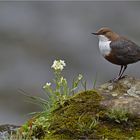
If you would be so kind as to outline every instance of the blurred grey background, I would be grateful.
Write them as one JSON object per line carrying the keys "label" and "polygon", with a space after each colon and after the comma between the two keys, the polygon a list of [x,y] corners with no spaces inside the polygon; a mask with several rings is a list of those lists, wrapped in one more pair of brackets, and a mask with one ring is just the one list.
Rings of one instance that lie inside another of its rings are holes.
{"label": "blurred grey background", "polygon": [[[92,88],[92,83],[97,74],[97,85],[109,80],[116,76],[117,72],[119,71],[119,67],[107,62],[100,54],[98,48],[98,39],[90,33],[95,31],[102,26],[106,26],[111,28],[118,33],[127,36],[138,44],[140,45],[140,2],[62,2],[53,2],[0,2],[0,124],[10,123],[19,125],[25,122],[30,116],[26,114],[35,111],[39,111],[40,108],[25,101],[28,100],[17,90],[22,89],[26,92],[32,95],[37,95],[43,97],[44,93],[42,87],[45,82],[49,81],[54,77],[50,67],[54,59],[64,59],[67,65],[63,73],[69,82],[79,73],[83,74],[88,83],[88,88]],[[126,72],[126,74],[132,75],[140,78],[140,63],[135,63],[137,64],[130,65]]]}

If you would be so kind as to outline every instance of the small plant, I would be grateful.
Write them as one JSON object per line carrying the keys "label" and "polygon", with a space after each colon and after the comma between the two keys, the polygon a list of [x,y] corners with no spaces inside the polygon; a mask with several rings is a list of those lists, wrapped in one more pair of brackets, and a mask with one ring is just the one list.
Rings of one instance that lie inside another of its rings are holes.
{"label": "small plant", "polygon": [[87,91],[87,81],[85,80],[81,80],[82,87],[84,88],[84,91]]}
{"label": "small plant", "polygon": [[128,121],[128,115],[129,115],[127,110],[119,108],[117,109],[111,109],[107,112],[107,116],[111,119],[116,121],[117,123],[126,122]]}
{"label": "small plant", "polygon": [[[62,71],[66,65],[64,61],[62,60],[56,60],[52,63],[54,64],[50,67],[53,69],[54,73],[54,77],[55,77],[52,82],[51,84],[51,82],[47,83],[43,86],[43,88],[49,97],[48,101],[49,105],[49,107],[54,107],[54,109],[56,105],[59,104],[62,106],[63,106],[64,102],[70,98],[72,93],[74,93],[77,88],[78,88],[79,84],[83,77],[80,73],[77,78],[74,79],[72,84],[72,88],[69,88],[67,81],[65,77],[63,77],[62,72]],[[54,88],[53,89],[52,83],[54,84]]]}
{"label": "small plant", "polygon": [[81,115],[78,120],[77,125],[78,125],[78,129],[79,129],[81,133],[86,134],[87,134],[93,131],[94,130],[96,130],[94,129],[98,126],[99,122],[99,119],[94,117],[93,116],[90,120],[86,120],[86,121],[81,118],[85,117],[82,115]]}
{"label": "small plant", "polygon": [[[47,112],[48,114],[59,106],[63,106],[66,100],[68,100],[71,96],[71,95],[75,93],[75,92],[78,88],[80,82],[82,81],[83,77],[80,73],[78,76],[78,77],[73,79],[72,87],[70,88],[69,89],[68,83],[66,79],[62,74],[62,71],[66,65],[64,61],[65,60],[56,60],[52,63],[54,64],[50,67],[53,69],[54,75],[54,80],[53,78],[52,82],[47,82],[43,87],[48,98],[46,99],[41,98],[36,96],[30,96],[28,93],[28,95],[22,90],[20,90],[24,95],[28,97],[29,101],[35,104],[36,104],[40,105],[43,109],[43,112],[41,113],[45,113]],[[30,114],[34,114],[38,112],[32,112],[34,113],[30,113]]]}
{"label": "small plant", "polygon": [[95,89],[97,82],[97,77],[98,79],[97,74],[96,72],[95,80],[93,82],[93,89]]}
{"label": "small plant", "polygon": [[44,134],[49,134],[50,132],[48,131],[49,123],[47,118],[42,116],[41,116],[37,118],[29,121],[26,123],[20,128],[19,129],[16,134],[17,135],[13,135],[13,138],[17,140],[20,139],[26,139],[24,140],[33,139],[39,139],[44,138],[42,137],[46,135]]}

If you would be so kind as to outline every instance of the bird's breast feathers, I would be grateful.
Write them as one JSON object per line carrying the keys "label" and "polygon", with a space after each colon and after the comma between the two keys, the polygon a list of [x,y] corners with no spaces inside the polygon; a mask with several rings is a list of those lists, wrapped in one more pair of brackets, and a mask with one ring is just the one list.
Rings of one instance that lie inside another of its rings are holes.
{"label": "bird's breast feathers", "polygon": [[101,53],[104,57],[110,54],[111,50],[110,45],[111,41],[107,40],[99,40],[99,49]]}

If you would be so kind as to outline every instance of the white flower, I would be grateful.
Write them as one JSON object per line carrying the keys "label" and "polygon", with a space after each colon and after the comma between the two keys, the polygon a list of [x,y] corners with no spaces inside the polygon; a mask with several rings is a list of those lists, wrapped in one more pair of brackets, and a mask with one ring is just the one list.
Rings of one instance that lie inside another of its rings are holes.
{"label": "white flower", "polygon": [[80,81],[83,77],[80,73],[78,76],[78,80]]}
{"label": "white flower", "polygon": [[51,83],[46,83],[47,86],[51,86]]}
{"label": "white flower", "polygon": [[54,69],[54,70],[58,70],[62,71],[64,68],[64,66],[66,66],[65,62],[63,61],[65,60],[54,60],[53,65],[50,67]]}
{"label": "white flower", "polygon": [[43,86],[44,89],[51,86],[51,84],[52,83],[48,82]]}
{"label": "white flower", "polygon": [[65,60],[60,60],[60,63],[64,66],[66,66],[65,62],[63,61]]}

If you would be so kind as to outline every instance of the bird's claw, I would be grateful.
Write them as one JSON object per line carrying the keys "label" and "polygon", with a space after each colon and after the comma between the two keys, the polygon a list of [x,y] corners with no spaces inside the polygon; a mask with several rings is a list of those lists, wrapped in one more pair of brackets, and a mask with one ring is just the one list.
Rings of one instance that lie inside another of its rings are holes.
{"label": "bird's claw", "polygon": [[122,79],[126,77],[128,75],[125,75],[121,77],[117,77],[109,81],[109,82],[113,83],[117,82]]}

